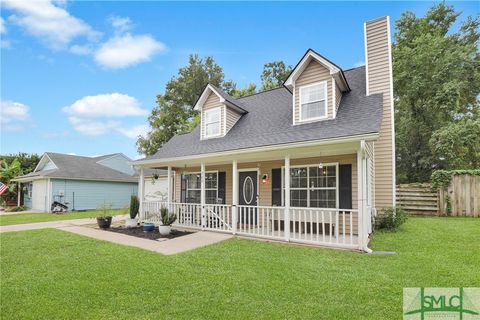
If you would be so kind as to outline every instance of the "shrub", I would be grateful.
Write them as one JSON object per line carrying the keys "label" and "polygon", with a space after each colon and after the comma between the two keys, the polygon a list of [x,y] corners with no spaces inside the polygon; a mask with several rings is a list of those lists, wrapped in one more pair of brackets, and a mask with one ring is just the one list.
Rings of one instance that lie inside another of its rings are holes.
{"label": "shrub", "polygon": [[139,211],[139,207],[140,205],[138,197],[134,195],[131,196],[130,207],[130,217],[131,219],[135,219]]}
{"label": "shrub", "polygon": [[27,210],[27,207],[22,205],[23,206],[17,206],[11,207],[6,209],[7,212],[18,212]]}
{"label": "shrub", "polygon": [[391,207],[383,210],[383,212],[376,217],[375,222],[375,229],[381,229],[390,230],[394,231],[407,220],[408,214],[404,209],[396,207]]}
{"label": "shrub", "polygon": [[172,224],[176,221],[176,217],[177,218],[175,214],[170,214],[168,210],[168,209],[163,207],[160,212],[161,214],[161,220],[163,225],[168,226]]}

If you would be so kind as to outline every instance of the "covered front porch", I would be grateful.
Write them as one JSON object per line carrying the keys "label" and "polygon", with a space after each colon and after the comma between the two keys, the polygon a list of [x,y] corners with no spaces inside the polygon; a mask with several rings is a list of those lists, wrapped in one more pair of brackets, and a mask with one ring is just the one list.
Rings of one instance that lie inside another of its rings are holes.
{"label": "covered front porch", "polygon": [[[142,188],[138,191],[141,200],[140,217],[142,221],[160,223],[159,211],[163,207],[167,207],[171,213],[177,216],[176,227],[225,232],[242,236],[368,251],[368,236],[371,231],[372,199],[371,145],[363,141],[323,146],[310,146],[282,149],[211,156],[188,159],[165,159],[149,164],[149,168],[166,168],[168,172],[168,192],[166,201],[145,201]],[[143,185],[143,169],[148,167],[143,164],[140,168],[140,186]]]}

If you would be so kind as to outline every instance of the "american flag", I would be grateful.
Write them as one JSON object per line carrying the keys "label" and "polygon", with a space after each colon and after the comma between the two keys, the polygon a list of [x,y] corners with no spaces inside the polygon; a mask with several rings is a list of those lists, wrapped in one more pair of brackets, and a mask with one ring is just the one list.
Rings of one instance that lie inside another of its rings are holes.
{"label": "american flag", "polygon": [[0,182],[0,195],[1,195],[8,190],[8,189],[7,185],[4,184]]}

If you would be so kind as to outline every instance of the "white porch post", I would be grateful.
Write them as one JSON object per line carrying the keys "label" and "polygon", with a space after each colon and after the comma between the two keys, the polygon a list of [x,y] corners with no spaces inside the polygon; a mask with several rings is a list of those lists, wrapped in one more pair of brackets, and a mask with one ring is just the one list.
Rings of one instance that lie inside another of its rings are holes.
{"label": "white porch post", "polygon": [[144,219],[144,204],[143,206],[144,198],[144,171],[143,167],[140,167],[139,187],[138,189],[139,205],[139,215],[140,221],[143,221]]}
{"label": "white porch post", "polygon": [[203,161],[201,164],[201,218],[202,230],[205,228],[206,224],[206,217],[205,198],[205,164]]}
{"label": "white porch post", "polygon": [[359,249],[366,252],[371,252],[367,245],[368,237],[368,231],[365,220],[366,214],[366,194],[367,190],[366,181],[367,178],[366,173],[365,144],[365,143],[362,139],[359,150],[357,152],[357,178],[358,200],[358,233]]}
{"label": "white porch post", "polygon": [[171,209],[172,197],[172,167],[170,166],[168,166],[167,173],[167,207],[170,214]]}
{"label": "white porch post", "polygon": [[17,185],[17,206],[20,206],[21,200],[21,182],[18,182]]}
{"label": "white porch post", "polygon": [[289,241],[290,237],[290,155],[286,155],[285,158],[284,180],[285,182],[285,203],[284,207],[285,207],[284,213],[285,211],[284,218],[284,231],[285,241]]}
{"label": "white porch post", "polygon": [[232,161],[232,230],[233,234],[236,234],[237,229],[238,213],[238,185],[239,187],[238,180],[238,169],[237,160]]}

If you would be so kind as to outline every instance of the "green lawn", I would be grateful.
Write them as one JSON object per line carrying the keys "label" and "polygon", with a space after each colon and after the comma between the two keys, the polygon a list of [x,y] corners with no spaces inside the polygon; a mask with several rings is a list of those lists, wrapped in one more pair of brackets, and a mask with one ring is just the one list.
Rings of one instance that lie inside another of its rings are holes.
{"label": "green lawn", "polygon": [[[19,224],[41,222],[64,220],[78,219],[85,218],[93,218],[98,216],[104,213],[97,210],[89,210],[91,211],[77,212],[70,212],[62,214],[42,213],[26,213],[22,214],[0,215],[0,225],[6,225]],[[111,215],[122,214],[126,213],[126,209],[119,209],[117,210],[111,210],[110,213]]]}
{"label": "green lawn", "polygon": [[371,246],[376,250],[394,250],[399,253],[392,256],[362,254],[351,252],[236,239],[175,256],[163,256],[159,254],[91,239],[51,229],[1,234],[1,298],[1,319],[73,319],[317,319],[401,319],[402,289],[406,287],[462,287],[480,286],[480,243],[479,239],[480,219],[454,218],[411,218],[398,233],[377,233]]}

